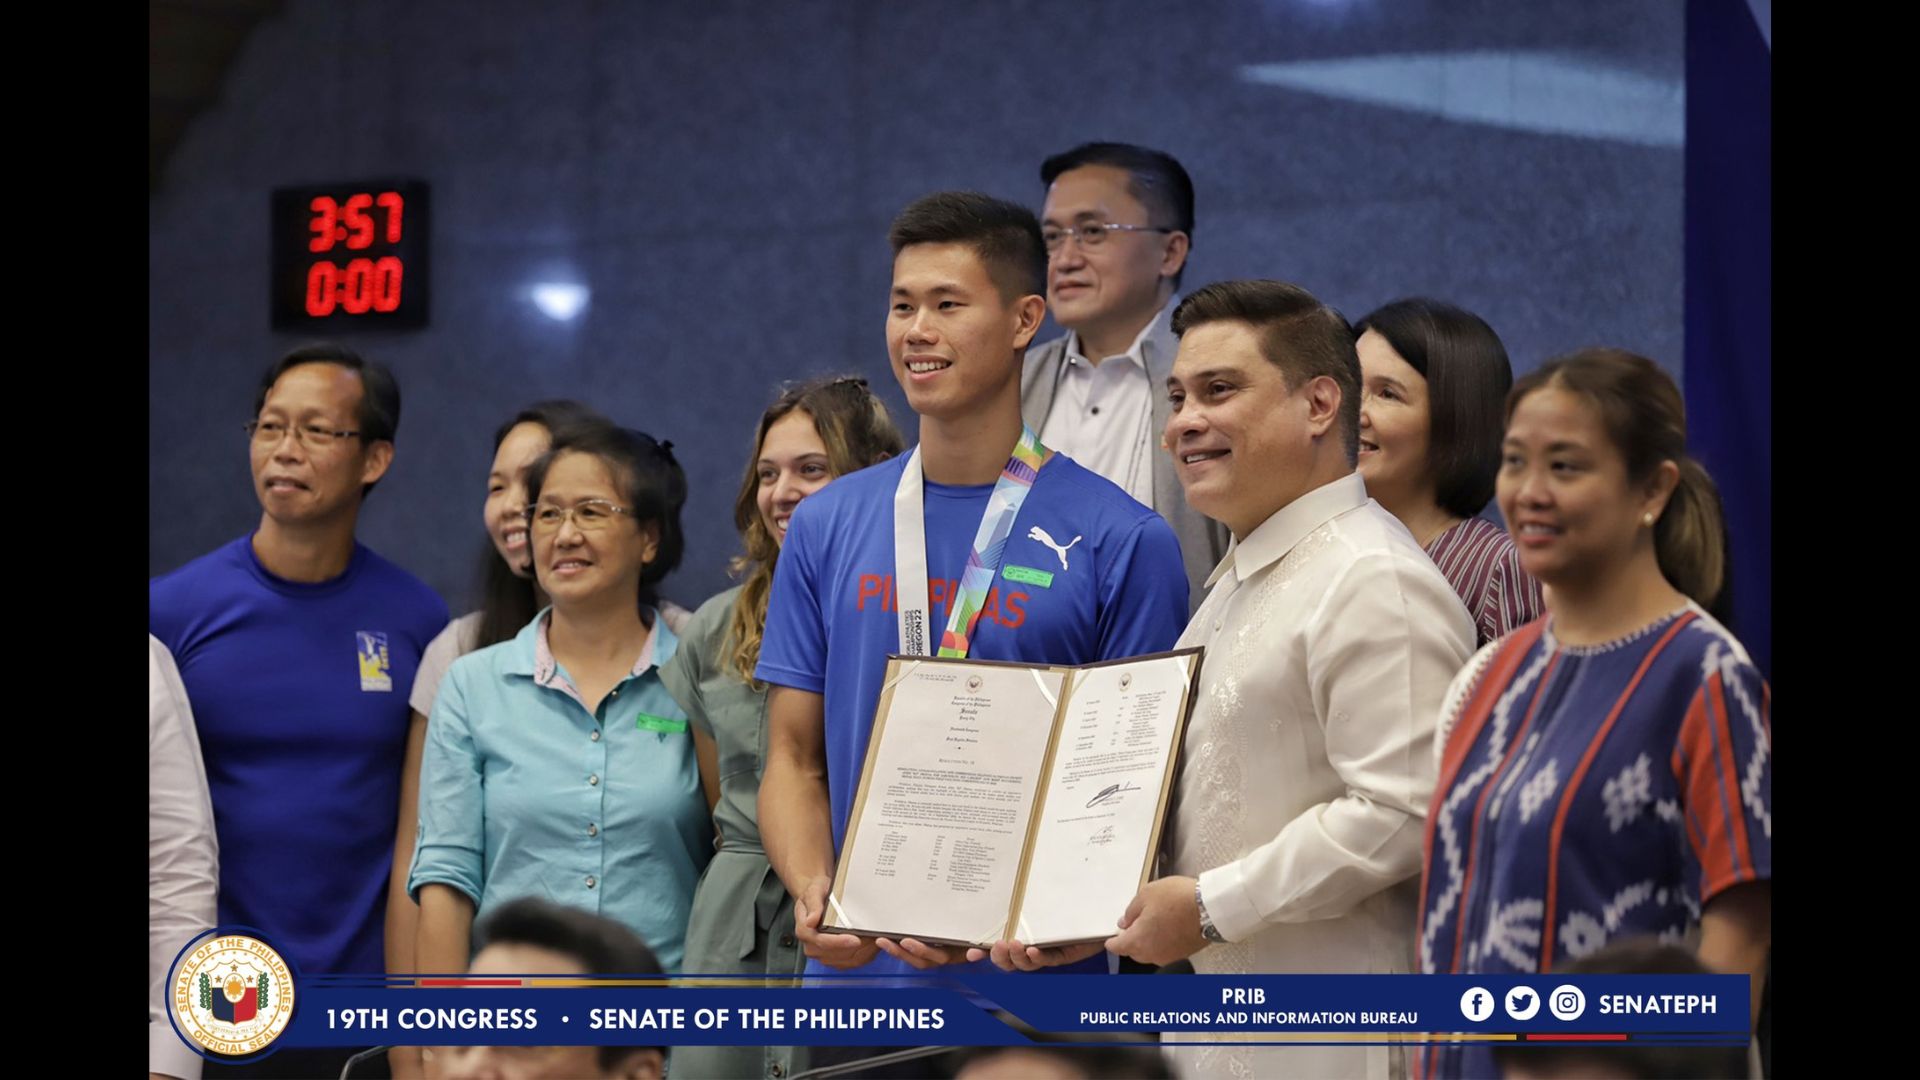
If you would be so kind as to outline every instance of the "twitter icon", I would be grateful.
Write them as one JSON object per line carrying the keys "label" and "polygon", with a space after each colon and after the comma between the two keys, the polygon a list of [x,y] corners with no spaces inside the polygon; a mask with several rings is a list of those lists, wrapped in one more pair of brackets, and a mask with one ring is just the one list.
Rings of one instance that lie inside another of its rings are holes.
{"label": "twitter icon", "polygon": [[1538,993],[1529,987],[1518,986],[1509,989],[1505,997],[1505,1008],[1510,1017],[1519,1021],[1529,1020],[1536,1015],[1540,1006],[1540,999]]}

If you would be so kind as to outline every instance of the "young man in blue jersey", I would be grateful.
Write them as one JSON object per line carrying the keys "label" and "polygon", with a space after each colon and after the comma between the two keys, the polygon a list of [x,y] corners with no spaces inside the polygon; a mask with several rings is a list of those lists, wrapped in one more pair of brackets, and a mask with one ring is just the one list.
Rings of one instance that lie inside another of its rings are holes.
{"label": "young man in blue jersey", "polygon": [[[803,503],[792,517],[773,586],[757,677],[770,685],[768,753],[760,800],[763,839],[772,864],[796,900],[796,930],[814,971],[829,968],[887,974],[963,961],[965,950],[818,931],[865,755],[888,654],[963,653],[975,659],[1078,664],[1170,649],[1186,620],[1188,586],[1178,543],[1167,522],[1112,483],[1040,445],[1021,420],[1021,357],[1045,317],[1045,252],[1036,218],[1021,206],[971,193],[941,193],[918,200],[898,215],[889,234],[895,263],[887,336],[893,372],[920,421],[918,450],[838,480]],[[1006,536],[997,561],[985,537],[997,530]]]}
{"label": "young man in blue jersey", "polygon": [[[339,345],[316,345],[294,350],[268,369],[259,386],[249,433],[253,482],[263,513],[255,531],[150,582],[149,630],[176,659],[202,744],[220,852],[219,924],[254,926],[304,974],[384,971],[384,915],[410,718],[407,697],[421,651],[448,621],[448,607],[428,586],[354,540],[362,500],[392,464],[401,397],[390,372]],[[343,1049],[315,1057],[311,1071],[338,1071]],[[287,1051],[268,1059],[284,1069],[293,1067]]]}

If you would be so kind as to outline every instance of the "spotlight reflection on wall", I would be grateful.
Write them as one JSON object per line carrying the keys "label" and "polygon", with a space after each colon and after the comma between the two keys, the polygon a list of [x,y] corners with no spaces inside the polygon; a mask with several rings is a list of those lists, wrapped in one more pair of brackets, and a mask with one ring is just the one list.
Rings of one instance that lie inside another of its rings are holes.
{"label": "spotlight reflection on wall", "polygon": [[1575,136],[1680,150],[1685,144],[1685,86],[1679,70],[1653,75],[1602,58],[1537,50],[1486,50],[1443,53],[1382,54],[1242,65],[1239,76],[1244,81],[1443,118],[1534,133]]}
{"label": "spotlight reflection on wall", "polygon": [[533,302],[549,318],[562,322],[571,321],[585,308],[590,296],[590,288],[579,284],[550,282],[533,285],[530,291]]}

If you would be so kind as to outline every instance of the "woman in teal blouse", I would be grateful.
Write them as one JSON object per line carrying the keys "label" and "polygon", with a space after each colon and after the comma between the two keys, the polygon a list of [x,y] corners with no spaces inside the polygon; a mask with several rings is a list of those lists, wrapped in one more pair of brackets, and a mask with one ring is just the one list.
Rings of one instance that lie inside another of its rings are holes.
{"label": "woman in teal blouse", "polygon": [[[837,477],[902,452],[905,441],[863,379],[841,378],[788,389],[766,411],[759,422],[753,453],[736,500],[735,519],[746,550],[733,567],[744,583],[705,602],[686,626],[683,645],[660,675],[691,721],[720,844],[694,896],[682,970],[689,974],[800,975],[805,962],[793,935],[793,902],[763,854],[755,809],[766,746],[766,686],[753,682],[774,568],[788,519],[799,502]],[[681,1046],[673,1051],[674,1080],[790,1075],[804,1068],[804,1048],[770,1047]]]}
{"label": "woman in teal blouse", "polygon": [[511,640],[466,655],[452,665],[432,709],[422,769],[418,834],[408,888],[421,905],[416,957],[420,972],[464,972],[474,920],[505,903],[531,894],[613,918],[641,934],[669,972],[678,971],[693,888],[709,856],[711,828],[684,714],[661,684],[660,672],[680,643],[653,607],[653,589],[679,561],[684,545],[680,519],[687,483],[667,444],[610,424],[567,432],[528,470],[529,526],[534,575],[552,603]]}

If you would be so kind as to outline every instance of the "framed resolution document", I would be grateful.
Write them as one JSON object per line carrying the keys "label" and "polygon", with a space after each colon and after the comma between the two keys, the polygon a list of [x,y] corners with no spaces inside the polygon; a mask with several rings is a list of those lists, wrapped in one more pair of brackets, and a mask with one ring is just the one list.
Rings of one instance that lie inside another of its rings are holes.
{"label": "framed resolution document", "polygon": [[1006,938],[1042,948],[1105,939],[1118,932],[1117,921],[1152,870],[1204,650],[1193,648],[1079,667],[894,656],[889,661],[864,764],[822,929],[835,932],[981,947]]}

